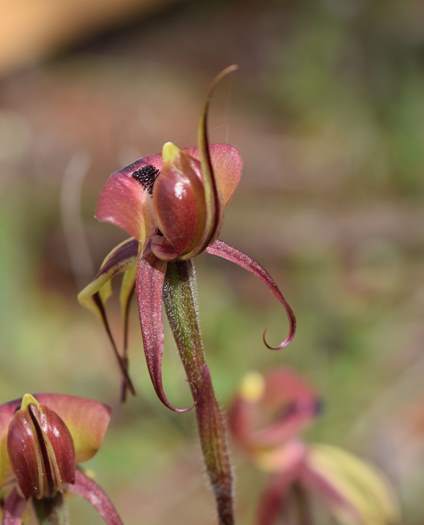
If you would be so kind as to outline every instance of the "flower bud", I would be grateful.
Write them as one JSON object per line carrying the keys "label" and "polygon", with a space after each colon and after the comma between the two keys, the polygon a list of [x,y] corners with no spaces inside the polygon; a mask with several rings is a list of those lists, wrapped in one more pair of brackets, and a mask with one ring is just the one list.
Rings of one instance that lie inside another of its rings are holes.
{"label": "flower bud", "polygon": [[61,418],[52,410],[38,402],[33,396],[26,394],[22,400],[21,406],[12,419],[9,426],[7,438],[7,447],[13,470],[20,489],[26,498],[33,497],[40,499],[53,496],[58,492],[63,492],[65,484],[74,482],[76,465],[74,445],[70,432]]}

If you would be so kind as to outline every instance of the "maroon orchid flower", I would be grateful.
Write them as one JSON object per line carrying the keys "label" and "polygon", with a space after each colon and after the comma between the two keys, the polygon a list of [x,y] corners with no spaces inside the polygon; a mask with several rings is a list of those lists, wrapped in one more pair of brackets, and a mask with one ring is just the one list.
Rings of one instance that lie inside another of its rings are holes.
{"label": "maroon orchid flower", "polygon": [[[217,239],[224,211],[241,178],[242,163],[238,149],[228,144],[209,144],[207,125],[209,105],[214,88],[221,79],[236,68],[232,65],[217,76],[211,86],[199,124],[198,147],[180,148],[169,142],[164,145],[161,154],[144,157],[111,175],[99,198],[96,215],[99,220],[112,223],[127,232],[131,237],[113,250],[103,262],[95,280],[80,293],[79,301],[96,312],[104,323],[123,377],[122,398],[128,389],[134,393],[134,388],[128,375],[127,338],[129,304],[135,291],[137,301],[146,361],[155,391],[164,405],[178,412],[186,411],[172,405],[165,392],[162,380],[163,332],[162,308],[163,304],[183,362],[194,401],[203,451],[209,474],[216,496],[221,524],[234,524],[232,497],[232,478],[225,439],[225,426],[214,394],[209,372],[205,360],[203,345],[198,323],[195,272],[192,259],[203,252],[220,257],[236,264],[260,278],[283,306],[289,319],[289,334],[279,345],[272,346],[264,339],[265,345],[272,349],[280,349],[288,345],[295,333],[295,316],[281,291],[266,270],[247,255]],[[108,323],[105,311],[105,303],[111,292],[110,280],[118,273],[123,273],[120,299],[124,322],[124,338],[123,353],[119,352]]]}
{"label": "maroon orchid flower", "polygon": [[236,443],[261,470],[269,473],[269,480],[260,498],[257,515],[257,525],[274,525],[295,516],[294,524],[303,525],[314,525],[315,519],[309,503],[310,496],[317,497],[338,523],[349,525],[393,525],[398,522],[398,511],[394,494],[382,475],[365,463],[344,450],[328,445],[306,444],[298,434],[309,424],[320,411],[321,403],[316,393],[305,381],[289,369],[280,369],[263,376],[256,373],[249,374],[244,380],[239,393],[234,400],[229,412],[229,422],[231,431]]}
{"label": "maroon orchid flower", "polygon": [[0,486],[7,495],[4,506],[2,525],[20,525],[27,510],[31,503],[40,524],[66,525],[68,521],[64,497],[69,493],[78,494],[92,504],[107,525],[123,525],[120,518],[105,492],[91,479],[78,469],[77,465],[93,457],[101,445],[110,420],[110,408],[95,401],[73,396],[54,394],[25,394],[22,399],[0,405]]}

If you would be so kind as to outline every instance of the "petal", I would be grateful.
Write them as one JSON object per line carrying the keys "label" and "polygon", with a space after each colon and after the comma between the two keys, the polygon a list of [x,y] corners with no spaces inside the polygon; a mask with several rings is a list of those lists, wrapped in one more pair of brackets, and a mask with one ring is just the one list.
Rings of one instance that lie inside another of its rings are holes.
{"label": "petal", "polygon": [[24,512],[25,512],[27,500],[18,493],[17,489],[14,488],[11,492],[7,497],[4,503],[3,514],[3,518],[2,525],[21,525]]}
{"label": "petal", "polygon": [[[107,255],[99,269],[96,279],[89,284],[79,293],[78,298],[79,302],[99,316],[102,321],[113,350],[116,359],[122,375],[127,388],[134,394],[135,389],[128,374],[128,367],[125,359],[120,356],[119,351],[111,330],[104,305],[111,293],[111,279],[117,274],[123,272],[131,271],[131,265],[135,266],[135,263],[139,245],[138,241],[134,239],[128,239],[117,246]],[[124,299],[127,292],[125,289],[123,295]]]}
{"label": "petal", "polygon": [[138,181],[135,177],[145,166],[151,166],[159,171],[162,166],[160,155],[154,155],[141,158],[128,166],[112,174],[106,182],[101,193],[97,204],[96,217],[99,221],[111,223],[119,227],[135,238],[142,242],[146,239],[151,228],[151,222],[149,216],[149,203],[150,197],[149,193],[150,189]]}
{"label": "petal", "polygon": [[41,393],[34,396],[40,403],[45,405],[60,416],[70,431],[74,444],[76,456],[76,462],[79,463],[86,461],[95,455],[102,443],[110,421],[111,415],[111,410],[108,406],[97,401],[81,397],[61,394],[45,394]]}
{"label": "petal", "polygon": [[117,274],[126,270],[129,264],[135,261],[138,252],[139,242],[135,239],[127,239],[112,249],[103,261],[97,273],[96,278],[83,289],[78,295],[78,300],[81,305],[93,311],[96,315],[100,316],[99,310],[93,297],[98,293],[102,294],[103,303],[107,301],[111,291],[109,283],[112,278]]}
{"label": "petal", "polygon": [[164,390],[162,378],[163,345],[164,337],[164,333],[162,313],[162,296],[164,280],[167,263],[149,254],[150,256],[140,257],[138,265],[136,280],[136,294],[145,355],[148,369],[154,388],[161,402],[170,409],[176,412],[183,412],[188,410],[186,409],[175,408],[169,401]]}
{"label": "petal", "polygon": [[367,464],[344,450],[335,447],[324,445],[315,445],[310,448],[307,465],[302,475],[305,483],[325,499],[332,510],[342,522],[357,523],[363,525],[384,525],[388,523],[397,523],[399,519],[399,513],[396,498],[388,483],[384,480],[383,476]]}
{"label": "petal", "polygon": [[277,299],[284,307],[289,323],[289,332],[285,339],[277,346],[271,346],[265,339],[266,331],[263,336],[264,343],[269,349],[278,350],[288,346],[295,336],[296,328],[296,318],[293,310],[280,290],[275,282],[267,271],[257,262],[246,254],[225,243],[221,240],[217,240],[205,249],[208,253],[222,258],[231,262],[254,274],[266,284]]}
{"label": "petal", "polygon": [[12,473],[10,460],[7,449],[7,436],[9,425],[17,409],[19,408],[21,400],[19,399],[0,405],[0,487],[6,483],[10,479],[13,474]]}
{"label": "petal", "polygon": [[[239,150],[233,145],[221,143],[223,144],[213,144],[209,146],[210,155],[219,195],[221,206],[224,207],[228,204],[240,181],[243,166],[241,156]],[[198,148],[192,147],[183,150],[199,161],[199,152]]]}
{"label": "petal", "polygon": [[82,497],[94,507],[103,520],[108,525],[124,525],[115,507],[103,489],[92,479],[87,476],[82,472],[77,470],[75,483],[68,487],[69,491]]}

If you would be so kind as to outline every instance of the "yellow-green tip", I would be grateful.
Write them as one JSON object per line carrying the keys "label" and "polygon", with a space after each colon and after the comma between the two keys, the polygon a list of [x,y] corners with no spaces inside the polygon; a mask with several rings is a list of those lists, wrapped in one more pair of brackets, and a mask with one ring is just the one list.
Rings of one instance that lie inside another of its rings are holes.
{"label": "yellow-green tip", "polygon": [[163,164],[166,165],[170,165],[174,164],[177,160],[179,156],[181,151],[180,148],[173,143],[171,142],[167,142],[163,145],[162,150],[162,156]]}
{"label": "yellow-green tip", "polygon": [[28,393],[27,393],[22,397],[21,406],[21,410],[27,410],[30,405],[34,405],[39,406],[39,402],[35,399],[35,397]]}
{"label": "yellow-green tip", "polygon": [[256,372],[249,372],[244,378],[241,385],[240,389],[240,393],[243,399],[249,402],[256,402],[260,400],[264,393],[265,387],[265,382],[263,377],[260,373]]}

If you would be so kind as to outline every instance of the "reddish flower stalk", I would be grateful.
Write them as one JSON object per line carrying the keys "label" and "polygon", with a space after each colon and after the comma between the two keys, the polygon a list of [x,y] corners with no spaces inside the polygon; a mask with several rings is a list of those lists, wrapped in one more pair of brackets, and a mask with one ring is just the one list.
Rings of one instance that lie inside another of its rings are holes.
{"label": "reddish flower stalk", "polygon": [[[162,379],[163,335],[162,307],[164,303],[186,373],[195,405],[201,443],[207,469],[215,494],[221,524],[234,524],[231,468],[227,450],[225,426],[215,396],[206,362],[198,323],[193,258],[203,252],[223,258],[236,264],[260,278],[269,288],[284,308],[289,322],[288,336],[279,344],[273,347],[263,339],[269,348],[282,349],[294,338],[296,323],[294,313],[279,288],[265,269],[247,255],[217,239],[224,211],[238,184],[241,176],[242,163],[238,149],[228,144],[208,144],[208,113],[211,97],[218,82],[237,67],[231,66],[218,75],[211,85],[198,127],[198,146],[181,149],[172,143],[165,143],[161,154],[144,157],[111,175],[107,181],[98,202],[96,215],[98,219],[119,226],[132,237],[118,246],[104,259],[95,280],[79,294],[80,302],[95,312],[103,321],[121,372],[122,379],[121,398],[125,399],[127,391],[135,392],[128,374],[127,341],[129,304],[135,290],[147,367],[155,390],[162,403],[171,410],[182,413],[188,409],[174,407],[166,394]],[[107,320],[105,304],[111,292],[111,280],[118,272],[123,274],[120,298],[124,324],[124,349],[120,354]]]}
{"label": "reddish flower stalk", "polygon": [[32,503],[40,525],[67,525],[69,520],[64,497],[70,490],[77,493],[84,492],[86,499],[91,486],[91,501],[107,525],[122,525],[121,521],[111,502],[100,488],[92,484],[84,474],[76,469],[78,463],[85,461],[95,455],[102,442],[110,420],[110,409],[98,402],[78,397],[54,394],[26,394],[22,399],[0,405],[0,487],[11,488],[5,502],[2,525],[21,525],[26,507]]}

